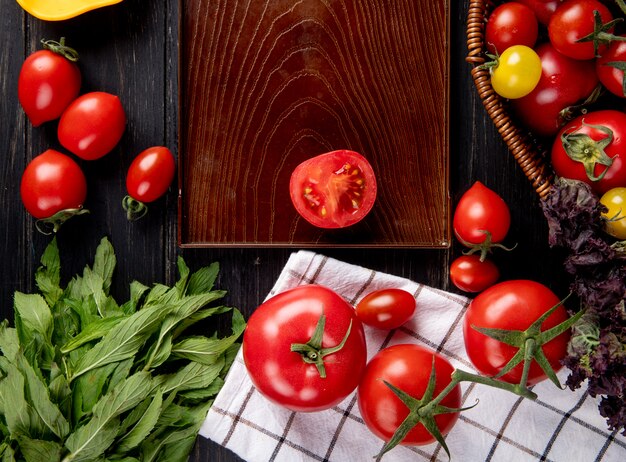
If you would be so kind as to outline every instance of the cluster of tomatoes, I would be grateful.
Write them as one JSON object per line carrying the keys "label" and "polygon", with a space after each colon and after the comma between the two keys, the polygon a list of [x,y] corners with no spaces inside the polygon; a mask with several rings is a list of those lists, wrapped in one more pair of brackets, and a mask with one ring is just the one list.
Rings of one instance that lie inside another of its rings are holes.
{"label": "cluster of tomatoes", "polygon": [[[251,379],[258,391],[275,404],[297,412],[321,411],[337,405],[356,389],[359,411],[367,427],[382,440],[390,442],[410,412],[417,412],[416,407],[425,407],[446,388],[440,404],[448,410],[432,416],[432,427],[421,422],[414,425],[401,440],[401,445],[424,445],[436,441],[432,432],[447,435],[458,419],[462,397],[458,383],[452,384],[454,368],[447,359],[431,349],[415,344],[397,344],[384,348],[368,361],[363,323],[373,328],[389,330],[400,327],[412,318],[417,307],[413,294],[397,288],[380,289],[367,294],[353,307],[331,289],[318,285],[303,285],[275,295],[256,309],[248,321],[243,340],[243,358]],[[465,316],[464,331],[466,351],[478,370],[491,376],[497,374],[516,353],[516,349],[510,345],[491,339],[475,330],[474,326],[499,329],[524,330],[560,301],[546,286],[530,281],[509,281],[497,285],[486,291],[473,301]],[[564,333],[543,346],[546,358],[556,371],[560,366],[559,361],[565,356],[569,333]],[[543,324],[543,329],[551,328],[568,318],[565,307],[560,305]],[[547,377],[538,364],[532,363],[527,384],[532,385]],[[500,378],[506,382],[518,384],[523,371],[521,363]]]}
{"label": "cluster of tomatoes", "polygon": [[[114,149],[121,139],[126,127],[126,115],[120,100],[117,96],[106,92],[96,91],[80,95],[81,73],[77,64],[78,56],[76,51],[66,46],[62,38],[60,42],[44,41],[44,48],[29,55],[23,64],[18,78],[18,98],[33,127],[59,118],[57,132],[59,143],[68,151],[82,160],[91,161],[101,158]],[[32,159],[22,175],[20,190],[22,201],[27,211],[41,223],[48,223],[55,232],[61,224],[70,217],[85,212],[83,208],[87,193],[87,180],[79,164],[70,156],[53,149],[49,149]],[[124,201],[129,212],[129,218],[134,218],[145,211],[144,203],[154,201],[166,192],[174,176],[175,164],[172,153],[166,148],[158,146],[145,150],[136,157],[129,168],[127,179],[127,187],[129,198]]]}
{"label": "cluster of tomatoes", "polygon": [[623,20],[622,2],[593,0],[520,0],[501,3],[491,13],[485,27],[485,43],[490,54],[496,59],[486,65],[490,67],[492,86],[497,93],[510,100],[510,108],[513,115],[536,136],[552,144],[550,154],[552,167],[558,176],[588,183],[608,210],[603,216],[607,233],[618,239],[626,239],[626,156],[624,142],[626,135],[626,116],[623,107],[626,91],[624,72],[626,68],[626,34],[618,34],[616,29]]}

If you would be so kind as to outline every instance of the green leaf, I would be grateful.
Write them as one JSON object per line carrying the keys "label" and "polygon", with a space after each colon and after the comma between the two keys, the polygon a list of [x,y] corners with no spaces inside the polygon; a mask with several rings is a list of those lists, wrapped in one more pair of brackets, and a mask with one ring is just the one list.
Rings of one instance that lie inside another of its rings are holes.
{"label": "green leaf", "polygon": [[142,297],[149,289],[148,287],[137,281],[133,281],[130,285],[130,299],[124,304],[119,308],[124,314],[129,315],[137,311]]}
{"label": "green leaf", "polygon": [[178,395],[182,397],[182,398],[195,401],[203,400],[207,400],[212,397],[216,395],[220,391],[224,384],[224,379],[217,377],[208,387],[200,389],[193,390],[182,392]]}
{"label": "green leaf", "polygon": [[24,377],[13,363],[9,362],[5,357],[0,356],[0,368],[5,376],[0,382],[0,405],[7,427],[12,439],[14,439],[19,435],[25,435],[32,436],[41,429],[42,423],[33,420],[39,418],[30,407],[26,400],[25,391],[25,381]]}
{"label": "green leaf", "polygon": [[4,450],[2,454],[2,462],[14,462],[16,461],[15,457],[15,453],[12,447],[8,445],[7,445]]}
{"label": "green leaf", "polygon": [[224,364],[223,357],[215,363],[207,366],[200,363],[193,362],[184,367],[176,373],[163,376],[158,376],[161,382],[161,389],[165,394],[174,391],[180,392],[183,391],[208,387],[218,376]]}
{"label": "green leaf", "polygon": [[127,318],[127,316],[112,316],[105,318],[99,318],[92,322],[71,340],[61,347],[61,352],[65,354],[87,343],[103,337],[115,326],[123,320]]}
{"label": "green leaf", "polygon": [[56,404],[61,412],[65,416],[71,416],[72,396],[72,392],[65,375],[61,374],[52,379],[48,387],[51,400]]}
{"label": "green leaf", "polygon": [[46,248],[40,260],[41,266],[36,270],[35,277],[36,284],[50,306],[54,306],[63,295],[63,291],[60,286],[60,258],[56,238],[55,236]]}
{"label": "green leaf", "polygon": [[158,420],[163,402],[163,394],[159,391],[157,391],[150,405],[142,417],[137,423],[117,445],[117,452],[120,453],[128,452],[141,444],[154,428]]}
{"label": "green leaf", "polygon": [[221,306],[216,307],[205,308],[198,311],[192,314],[186,318],[180,321],[174,330],[173,334],[173,338],[176,339],[183,333],[191,326],[211,316],[226,313],[234,309],[230,307]]}
{"label": "green leaf", "polygon": [[168,286],[161,284],[155,284],[152,288],[148,293],[144,302],[144,308],[150,307],[150,306],[161,303],[161,302],[165,297],[167,293],[171,290]]}
{"label": "green leaf", "polygon": [[75,423],[80,422],[84,415],[91,413],[94,406],[102,397],[105,391],[105,388],[110,376],[117,367],[117,363],[112,363],[87,372],[76,380],[73,385],[72,418]]}
{"label": "green leaf", "polygon": [[131,358],[124,361],[119,362],[116,366],[110,379],[108,385],[108,389],[112,389],[124,380],[128,378],[131,370],[133,366],[134,360]]}
{"label": "green leaf", "polygon": [[44,298],[37,294],[24,294],[20,292],[15,292],[14,297],[14,302],[16,325],[21,344],[25,344],[32,340],[35,333],[40,334],[41,338],[45,341],[51,342],[52,332],[54,326],[52,313]]}
{"label": "green leaf", "polygon": [[113,274],[116,266],[116,259],[113,247],[107,238],[103,238],[96,250],[96,254],[94,259],[93,268],[94,273],[100,276],[103,282],[102,287],[105,293],[108,294],[111,286]]}
{"label": "green leaf", "polygon": [[219,271],[219,265],[217,262],[210,265],[211,266],[204,267],[195,272],[190,276],[187,291],[187,295],[193,295],[207,293],[211,291],[217,278]]}
{"label": "green leaf", "polygon": [[41,419],[50,430],[58,437],[62,439],[68,434],[70,429],[69,424],[57,406],[51,401],[47,386],[42,381],[30,364],[27,361],[23,354],[19,353],[16,357],[16,366],[25,379],[27,395],[30,403]]}
{"label": "green leaf", "polygon": [[182,298],[186,293],[187,285],[189,277],[190,271],[183,258],[180,255],[177,259],[177,266],[179,274],[179,280],[176,282],[175,287],[178,294],[179,298]]}
{"label": "green leaf", "polygon": [[36,439],[32,439],[27,437],[19,437],[18,440],[20,451],[26,462],[59,462],[61,458],[61,445],[56,442]]}
{"label": "green leaf", "polygon": [[15,361],[14,360],[19,348],[19,341],[17,331],[15,328],[10,328],[8,325],[8,320],[5,319],[4,321],[0,322],[0,350],[4,356],[11,361]]}
{"label": "green leaf", "polygon": [[84,354],[76,363],[70,381],[89,371],[110,363],[117,362],[133,357],[145,342],[149,336],[157,330],[164,317],[171,311],[172,307],[155,307],[144,309],[137,312],[120,322],[91,349]]}
{"label": "green leaf", "polygon": [[147,357],[151,369],[154,369],[158,367],[170,358],[171,354],[172,346],[172,333],[167,333],[163,338],[159,338],[157,342],[153,344],[148,352]]}
{"label": "green leaf", "polygon": [[71,434],[65,443],[65,447],[71,452],[63,458],[63,462],[91,462],[103,455],[106,450],[112,445],[115,440],[119,426],[119,418],[116,417],[108,420],[102,417],[94,417],[94,418]]}

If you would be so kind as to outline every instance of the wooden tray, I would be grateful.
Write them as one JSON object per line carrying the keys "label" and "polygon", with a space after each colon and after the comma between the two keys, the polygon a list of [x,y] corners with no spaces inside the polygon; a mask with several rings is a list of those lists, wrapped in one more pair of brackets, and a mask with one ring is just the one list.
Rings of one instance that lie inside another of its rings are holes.
{"label": "wooden tray", "polygon": [[[234,246],[363,247],[446,247],[450,245],[449,159],[449,5],[445,0],[181,0],[179,196],[179,244],[184,247]],[[343,148],[358,151],[369,159],[377,175],[379,192],[375,206],[365,220],[349,228],[327,231],[315,228],[299,216],[290,201],[288,188],[291,172],[301,161],[323,152]]]}

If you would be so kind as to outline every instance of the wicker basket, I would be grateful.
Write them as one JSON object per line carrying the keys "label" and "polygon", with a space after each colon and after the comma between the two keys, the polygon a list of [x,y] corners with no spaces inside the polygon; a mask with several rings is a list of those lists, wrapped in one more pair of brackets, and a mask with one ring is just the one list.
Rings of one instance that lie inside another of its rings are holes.
{"label": "wicker basket", "polygon": [[554,176],[551,169],[537,144],[533,140],[527,131],[517,126],[515,121],[507,114],[508,107],[505,100],[495,93],[491,85],[489,70],[478,67],[485,62],[484,30],[487,18],[495,3],[490,0],[470,0],[467,24],[467,38],[468,54],[466,61],[474,66],[471,73],[480,97],[489,115],[512,154],[541,198],[545,198],[551,187]]}

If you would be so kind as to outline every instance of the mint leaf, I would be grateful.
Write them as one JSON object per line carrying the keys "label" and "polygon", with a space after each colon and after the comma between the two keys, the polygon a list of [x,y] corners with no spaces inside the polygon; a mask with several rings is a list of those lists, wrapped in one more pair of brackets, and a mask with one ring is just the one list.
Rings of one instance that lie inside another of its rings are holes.
{"label": "mint leaf", "polygon": [[41,266],[36,270],[35,277],[36,284],[50,306],[54,306],[64,293],[60,286],[60,258],[56,238],[56,236],[46,248],[40,260]]}
{"label": "mint leaf", "polygon": [[16,355],[19,348],[19,341],[16,329],[8,327],[8,320],[3,320],[5,321],[0,322],[0,350],[4,356],[11,361],[13,361]]}
{"label": "mint leaf", "polygon": [[49,307],[43,297],[37,294],[24,294],[20,292],[15,292],[14,297],[14,303],[16,322],[16,326],[21,344],[24,345],[28,343],[38,334],[46,341],[51,342],[53,327],[54,326],[52,314]]}
{"label": "mint leaf", "polygon": [[161,382],[161,389],[164,393],[168,393],[172,391],[182,391],[208,387],[218,376],[224,364],[223,358],[219,358],[213,365],[206,365],[196,362],[192,362],[175,373],[158,377]]}
{"label": "mint leaf", "polygon": [[8,431],[13,439],[20,435],[31,435],[33,423],[30,418],[32,413],[26,399],[24,391],[25,382],[24,378],[15,365],[11,363],[5,358],[0,355],[0,369],[5,377],[0,382],[0,410],[4,416]]}
{"label": "mint leaf", "polygon": [[59,462],[61,458],[61,445],[57,442],[36,439],[32,439],[27,437],[19,437],[18,440],[20,451],[26,462]]}
{"label": "mint leaf", "polygon": [[134,313],[139,308],[140,301],[143,296],[149,289],[148,287],[137,281],[133,281],[130,285],[130,300],[123,304],[120,308],[123,313],[128,315]]}
{"label": "mint leaf", "polygon": [[211,292],[219,272],[219,263],[214,263],[209,266],[204,267],[195,272],[190,276],[188,286],[186,291],[187,295],[193,295]]}
{"label": "mint leaf", "polygon": [[89,342],[102,338],[114,327],[122,321],[122,320],[127,318],[127,316],[112,316],[105,318],[98,318],[94,321],[90,323],[77,335],[61,347],[61,352],[66,354],[75,349],[80,347]]}
{"label": "mint leaf", "polygon": [[116,450],[119,453],[123,453],[131,450],[140,445],[148,436],[155,426],[158,420],[163,402],[163,393],[158,389],[151,403],[141,418],[119,443]]}
{"label": "mint leaf", "polygon": [[113,274],[116,266],[116,259],[113,248],[110,242],[107,238],[103,238],[100,242],[99,246],[97,247],[93,265],[93,272],[98,275],[99,275],[103,282],[102,287],[105,293],[108,294],[111,286]]}

